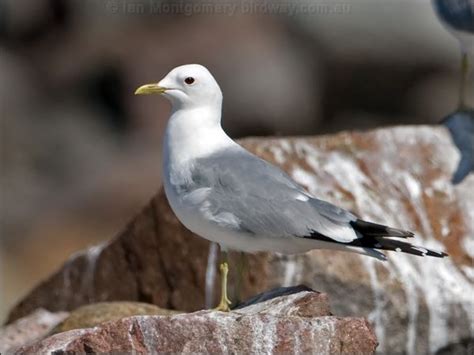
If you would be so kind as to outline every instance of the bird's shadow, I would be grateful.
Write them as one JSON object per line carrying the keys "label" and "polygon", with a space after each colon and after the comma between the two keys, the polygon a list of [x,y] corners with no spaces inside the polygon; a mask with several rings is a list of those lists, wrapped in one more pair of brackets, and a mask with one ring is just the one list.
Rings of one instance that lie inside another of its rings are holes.
{"label": "bird's shadow", "polygon": [[317,292],[307,286],[303,285],[296,285],[298,286],[282,287],[278,287],[261,293],[245,301],[240,302],[235,305],[232,309],[233,310],[241,309],[246,307],[260,303],[282,296],[286,296],[306,291],[313,292]]}

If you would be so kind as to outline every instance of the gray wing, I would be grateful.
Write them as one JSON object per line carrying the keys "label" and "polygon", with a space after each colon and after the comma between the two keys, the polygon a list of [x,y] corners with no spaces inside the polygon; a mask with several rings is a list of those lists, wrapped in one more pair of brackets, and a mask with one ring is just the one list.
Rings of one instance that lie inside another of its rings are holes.
{"label": "gray wing", "polygon": [[337,242],[348,243],[358,238],[350,223],[358,218],[347,211],[325,202],[311,197],[286,174],[276,167],[242,149],[233,149],[219,152],[205,158],[196,159],[191,170],[191,181],[187,181],[186,192],[189,199],[200,204],[201,211],[205,214],[207,218],[222,226],[252,234],[279,237],[289,236],[306,237],[317,235],[332,239]]}

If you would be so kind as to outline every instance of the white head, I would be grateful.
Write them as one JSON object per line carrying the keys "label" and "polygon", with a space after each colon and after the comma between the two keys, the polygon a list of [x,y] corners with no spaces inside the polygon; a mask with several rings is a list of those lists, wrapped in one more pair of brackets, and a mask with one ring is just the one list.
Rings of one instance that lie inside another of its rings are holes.
{"label": "white head", "polygon": [[222,102],[222,93],[218,84],[207,68],[198,64],[189,64],[177,67],[171,70],[162,80],[155,84],[149,84],[141,86],[136,90],[135,94],[152,94],[156,93],[161,94],[171,101],[174,111],[181,109],[189,109],[205,107],[216,109],[220,111]]}

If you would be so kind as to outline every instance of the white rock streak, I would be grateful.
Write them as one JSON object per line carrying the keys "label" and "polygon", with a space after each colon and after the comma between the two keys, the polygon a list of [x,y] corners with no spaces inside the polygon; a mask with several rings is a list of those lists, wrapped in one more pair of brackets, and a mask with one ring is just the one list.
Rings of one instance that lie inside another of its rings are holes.
{"label": "white rock streak", "polygon": [[[301,140],[294,140],[293,149],[286,147],[285,152],[295,152],[299,159],[304,159],[311,170],[295,164],[292,169],[292,177],[316,196],[357,212],[362,218],[416,231],[415,243],[440,250],[445,249],[436,237],[446,238],[452,228],[447,217],[437,221],[441,227],[441,236],[436,236],[427,211],[425,196],[431,197],[435,194],[443,194],[446,201],[452,203],[457,200],[456,194],[467,193],[472,195],[474,190],[473,177],[467,178],[460,187],[453,188],[449,181],[449,177],[455,168],[458,154],[450,142],[446,130],[429,127],[399,127],[388,130],[378,130],[375,136],[374,147],[364,158],[376,171],[367,173],[366,169],[362,169],[352,153],[341,150],[325,152]],[[421,296],[429,310],[429,348],[432,353],[449,343],[458,341],[450,332],[448,321],[454,307],[461,306],[474,329],[474,286],[473,281],[474,269],[465,265],[460,268],[454,264],[452,258],[436,259],[408,256],[401,253],[388,253],[389,263],[379,264],[396,280],[402,284],[406,297],[408,321],[406,353],[416,354],[417,326]],[[362,261],[367,270],[374,294],[374,309],[370,317],[375,324],[377,336],[380,343],[379,350],[383,352],[386,322],[385,302],[383,294],[384,284],[380,284],[375,267],[377,262],[361,256]],[[419,160],[424,155],[403,157],[400,148],[407,145],[428,146],[435,150],[429,163],[436,169],[445,171],[444,175],[431,181],[425,177],[429,184],[422,186],[419,179],[427,162]],[[464,220],[474,224],[474,202],[466,202],[458,208],[465,213]],[[295,273],[297,260],[289,259],[284,279],[286,285],[293,281],[288,275]],[[474,237],[465,234],[462,244],[471,257],[474,253]],[[279,149],[277,161],[288,161]],[[474,225],[467,225],[467,231],[474,231]],[[462,201],[474,201],[474,197],[469,200],[464,197]],[[353,199],[346,199],[348,194]]]}
{"label": "white rock streak", "polygon": [[214,286],[216,274],[216,267],[218,255],[218,250],[219,248],[217,243],[211,243],[209,247],[209,251],[205,279],[205,304],[206,308],[212,308],[214,301]]}
{"label": "white rock streak", "polygon": [[282,286],[292,286],[300,284],[302,280],[303,274],[303,264],[304,260],[302,257],[294,255],[289,255],[285,257],[287,259],[284,266],[284,273]]}
{"label": "white rock streak", "polygon": [[380,353],[384,353],[386,351],[385,342],[385,324],[386,320],[385,305],[383,290],[378,279],[377,273],[375,265],[377,261],[372,259],[366,258],[361,258],[362,261],[367,269],[369,276],[374,297],[374,308],[372,312],[368,315],[368,319],[375,325],[375,331],[376,335],[379,342],[377,349]]}
{"label": "white rock streak", "polygon": [[[63,289],[66,294],[71,292],[71,274],[74,261],[80,258],[86,258],[86,268],[80,284],[81,290],[77,293],[78,295],[87,294],[88,300],[90,302],[94,301],[93,296],[94,298],[93,292],[94,288],[93,285],[96,270],[97,262],[103,250],[109,244],[105,243],[101,243],[83,251],[77,252],[71,255],[65,264],[63,275]],[[63,307],[67,309],[68,298],[63,296]]]}

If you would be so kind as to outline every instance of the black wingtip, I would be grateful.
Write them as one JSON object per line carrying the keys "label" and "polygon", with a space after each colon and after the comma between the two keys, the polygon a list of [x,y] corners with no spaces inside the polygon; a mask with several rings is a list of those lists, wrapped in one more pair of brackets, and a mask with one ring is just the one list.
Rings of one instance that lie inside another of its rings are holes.
{"label": "black wingtip", "polygon": [[415,236],[415,234],[413,232],[404,230],[397,229],[389,227],[386,227],[386,228],[388,235],[385,236],[392,237],[410,238],[414,238]]}
{"label": "black wingtip", "polygon": [[414,238],[414,233],[404,230],[394,228],[383,225],[370,222],[358,219],[350,222],[351,226],[358,232],[364,236],[375,237],[386,237],[409,238]]}
{"label": "black wingtip", "polygon": [[[411,245],[410,251],[407,252],[410,253],[417,255],[435,257],[439,258],[443,258],[449,256],[447,253],[441,251],[437,251],[414,245]],[[419,251],[422,253],[420,254],[422,255],[413,253],[413,251]]]}
{"label": "black wingtip", "polygon": [[421,246],[413,245],[409,243],[404,242],[392,239],[385,239],[379,238],[379,248],[385,250],[390,250],[405,253],[422,257],[428,256],[432,257],[443,258],[449,256],[446,252],[438,251],[431,250]]}
{"label": "black wingtip", "polygon": [[435,257],[442,258],[450,256],[447,253],[443,252],[439,252],[431,250],[427,250],[428,252],[424,255]]}

